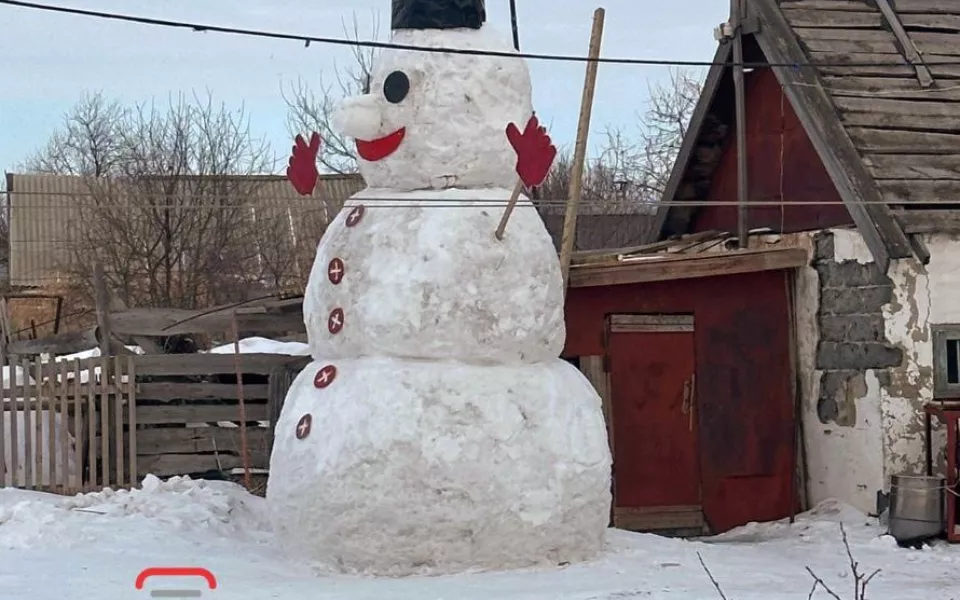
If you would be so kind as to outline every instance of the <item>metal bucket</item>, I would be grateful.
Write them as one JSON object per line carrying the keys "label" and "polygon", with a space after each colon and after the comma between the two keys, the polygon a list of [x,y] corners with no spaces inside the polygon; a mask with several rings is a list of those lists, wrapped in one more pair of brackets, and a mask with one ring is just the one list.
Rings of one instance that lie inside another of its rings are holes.
{"label": "metal bucket", "polygon": [[900,475],[891,477],[888,533],[901,544],[917,543],[940,535],[945,529],[944,479],[940,477]]}

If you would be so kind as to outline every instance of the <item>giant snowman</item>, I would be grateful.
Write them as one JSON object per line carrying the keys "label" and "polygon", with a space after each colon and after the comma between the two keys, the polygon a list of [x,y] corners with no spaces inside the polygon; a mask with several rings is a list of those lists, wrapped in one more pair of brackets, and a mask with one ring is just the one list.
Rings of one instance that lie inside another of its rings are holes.
{"label": "giant snowman", "polygon": [[313,361],[292,384],[276,426],[267,497],[278,537],[290,555],[348,572],[377,575],[440,574],[476,569],[502,569],[580,561],[594,557],[602,548],[610,507],[610,457],[600,398],[581,373],[559,357],[565,340],[562,280],[556,251],[534,207],[523,197],[513,214],[502,240],[493,235],[515,183],[517,156],[504,130],[510,123],[525,124],[532,114],[529,70],[507,42],[485,25],[484,0],[393,0],[393,44],[499,52],[506,56],[387,49],[378,57],[369,94],[346,101],[334,121],[344,134],[356,139],[361,171],[369,187],[351,198],[320,241],[303,306]]}

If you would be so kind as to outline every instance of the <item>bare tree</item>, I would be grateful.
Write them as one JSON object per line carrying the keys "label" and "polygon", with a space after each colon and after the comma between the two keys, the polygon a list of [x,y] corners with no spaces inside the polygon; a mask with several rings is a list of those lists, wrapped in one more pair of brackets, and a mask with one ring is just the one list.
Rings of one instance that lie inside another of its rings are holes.
{"label": "bare tree", "polygon": [[273,161],[265,141],[253,138],[243,109],[232,111],[208,98],[172,97],[166,106],[144,105],[125,107],[95,94],[87,96],[66,116],[64,126],[26,166],[32,171],[78,175],[84,178],[81,197],[59,198],[64,210],[72,210],[77,217],[64,267],[79,282],[89,282],[93,261],[101,261],[116,296],[129,306],[166,306],[193,308],[241,299],[252,289],[263,285],[264,276],[254,234],[254,218],[263,179],[251,176],[270,172]]}
{"label": "bare tree", "polygon": [[668,84],[658,84],[650,88],[647,111],[641,118],[642,133],[640,147],[642,154],[638,181],[647,196],[658,201],[662,195],[689,125],[693,113],[702,93],[703,73],[689,70],[671,69]]}
{"label": "bare tree", "polygon": [[[656,206],[662,196],[700,94],[701,80],[697,74],[689,71],[673,70],[667,83],[654,85],[650,89],[647,110],[639,116],[638,135],[630,136],[621,128],[607,128],[604,133],[604,141],[598,154],[587,162],[583,177],[578,224],[578,249],[589,249],[646,243],[656,234],[653,229]],[[570,185],[570,173],[573,160],[568,151],[561,151],[548,179],[537,192],[538,206],[548,227],[556,239]]]}
{"label": "bare tree", "polygon": [[[353,45],[351,58],[347,66],[335,66],[333,77],[325,80],[321,73],[318,91],[314,91],[301,79],[282,95],[288,107],[287,125],[291,136],[313,132],[319,133],[323,141],[321,153],[317,158],[325,171],[339,174],[357,172],[357,158],[355,148],[351,140],[341,135],[333,129],[331,124],[333,113],[342,99],[369,92],[371,84],[373,65],[378,53],[377,49]],[[343,26],[344,34],[358,42],[361,38],[361,29],[355,12],[350,26],[344,21]],[[378,39],[380,30],[378,17],[375,12],[371,18],[372,39]]]}

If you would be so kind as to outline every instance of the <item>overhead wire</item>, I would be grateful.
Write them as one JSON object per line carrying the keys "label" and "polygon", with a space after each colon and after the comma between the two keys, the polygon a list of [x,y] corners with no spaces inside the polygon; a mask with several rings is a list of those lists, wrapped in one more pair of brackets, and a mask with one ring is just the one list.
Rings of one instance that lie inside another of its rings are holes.
{"label": "overhead wire", "polygon": [[[27,212],[34,209],[64,209],[73,207],[92,210],[129,209],[184,211],[204,211],[291,210],[309,213],[327,210],[341,211],[340,204],[346,200],[346,209],[361,204],[367,209],[429,207],[469,208],[502,207],[508,205],[510,190],[503,188],[503,198],[477,197],[443,197],[444,190],[439,190],[436,196],[430,197],[427,190],[414,191],[404,198],[392,191],[390,196],[353,196],[343,199],[334,199],[319,192],[315,195],[302,197],[259,195],[255,192],[232,195],[197,195],[192,198],[187,194],[178,195],[133,193],[125,200],[121,200],[122,194],[113,194],[113,199],[103,200],[98,194],[87,192],[52,192],[36,190],[25,191],[9,190],[5,193],[11,197],[11,205],[17,197],[43,196],[48,201],[30,202],[17,206],[12,206],[12,210]],[[736,200],[644,200],[640,198],[597,199],[581,198],[580,206],[609,208],[624,207],[635,208],[665,206],[697,207],[728,206],[735,207],[741,204]],[[810,206],[824,206],[845,205],[841,199],[833,200],[750,200],[751,207]],[[529,201],[537,207],[566,206],[568,198],[547,198]],[[899,205],[910,204],[909,200],[884,199],[872,201],[865,200],[857,203],[865,205]],[[957,199],[924,200],[923,205],[960,205]],[[82,198],[94,201],[72,203],[66,200]],[[166,198],[169,202],[150,202],[149,198]],[[317,202],[329,202],[335,204],[325,208]],[[63,202],[51,198],[67,198]],[[462,193],[471,190],[457,190]]]}
{"label": "overhead wire", "polygon": [[[19,0],[0,0],[0,5],[50,12],[147,25],[190,30],[203,33],[207,32],[300,42],[309,47],[312,43],[366,48],[509,58],[520,58],[530,60],[586,63],[590,62],[623,65],[686,67],[741,66],[745,68],[857,67],[910,66],[901,60],[892,60],[888,63],[875,61],[859,63],[854,61],[816,61],[780,63],[763,61],[742,63],[661,59],[609,57],[592,58],[587,56],[438,47],[309,35],[216,25],[203,23],[140,16],[104,11],[91,10]],[[926,66],[939,66],[956,65],[956,61],[923,61]]]}

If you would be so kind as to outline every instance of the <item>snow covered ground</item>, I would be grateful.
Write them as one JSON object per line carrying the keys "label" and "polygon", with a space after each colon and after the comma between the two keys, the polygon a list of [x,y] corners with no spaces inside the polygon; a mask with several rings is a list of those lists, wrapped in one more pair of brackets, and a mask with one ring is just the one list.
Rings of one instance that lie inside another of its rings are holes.
{"label": "snow covered ground", "polygon": [[[720,598],[699,562],[699,552],[729,599],[807,599],[813,581],[803,568],[808,565],[844,599],[852,599],[853,583],[837,522],[844,521],[853,554],[866,573],[882,569],[868,588],[867,598],[899,600],[960,598],[960,548],[938,543],[920,550],[900,549],[873,520],[837,503],[825,503],[793,523],[755,524],[700,543],[611,530],[606,555],[592,563],[550,569],[431,578],[377,579],[331,575],[281,557],[273,545],[262,499],[250,495],[234,484],[173,479],[164,483],[148,477],[141,490],[97,493],[68,498],[13,490],[0,490],[0,598],[27,598],[35,600],[150,598],[150,590],[200,588],[201,579],[149,580],[144,590],[134,590],[134,580],[141,570],[153,566],[206,567],[218,578],[219,588],[202,596],[235,600],[333,600],[479,600],[522,598],[526,600],[620,600],[638,598],[712,599]],[[821,590],[814,598],[830,598]]]}

